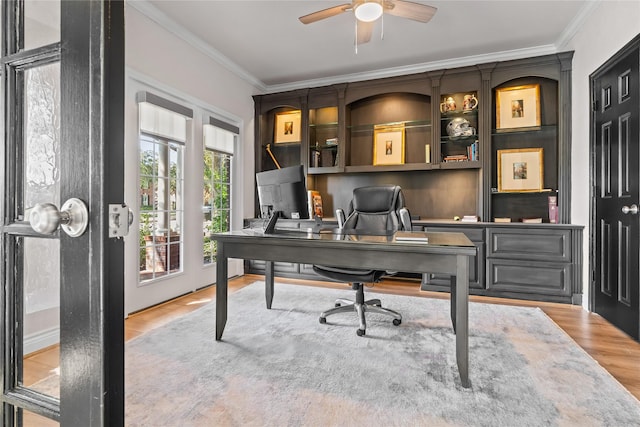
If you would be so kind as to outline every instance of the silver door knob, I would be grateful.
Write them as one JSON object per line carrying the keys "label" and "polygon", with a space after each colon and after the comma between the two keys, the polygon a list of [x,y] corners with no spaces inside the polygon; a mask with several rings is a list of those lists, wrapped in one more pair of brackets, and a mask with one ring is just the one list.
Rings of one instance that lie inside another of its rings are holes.
{"label": "silver door knob", "polygon": [[634,215],[638,214],[639,210],[638,206],[636,204],[632,204],[629,208],[629,206],[623,206],[621,210],[622,210],[622,213],[627,214],[632,213],[630,214]]}
{"label": "silver door knob", "polygon": [[88,224],[88,210],[86,205],[82,200],[75,198],[71,198],[64,203],[60,212],[54,204],[48,203],[44,203],[36,204],[31,211],[29,218],[30,225],[34,231],[44,234],[51,234],[57,230],[59,226],[71,237],[77,237],[83,234]]}

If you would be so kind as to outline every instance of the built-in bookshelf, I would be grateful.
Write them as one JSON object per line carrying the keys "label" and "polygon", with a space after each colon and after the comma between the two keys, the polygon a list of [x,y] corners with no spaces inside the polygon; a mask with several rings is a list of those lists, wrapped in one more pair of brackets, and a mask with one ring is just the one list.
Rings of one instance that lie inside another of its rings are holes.
{"label": "built-in bookshelf", "polygon": [[[527,218],[542,218],[543,223],[551,222],[548,206],[549,195],[557,199],[557,223],[568,223],[570,216],[570,100],[572,52],[401,76],[255,96],[256,108],[256,171],[275,168],[274,156],[283,167],[302,163],[306,167],[309,188],[321,192],[326,213],[347,203],[354,187],[391,182],[402,184],[412,213],[422,218],[450,219],[455,216],[474,215],[484,222],[504,217],[515,223]],[[542,148],[543,186],[537,191],[502,191],[498,182],[498,152],[502,150]],[[511,86],[539,85],[540,123],[536,126],[511,129],[496,125],[497,93]],[[275,143],[274,125],[280,114],[296,110],[301,111],[300,142]],[[383,144],[390,141],[393,148],[388,155],[395,156],[401,149],[401,155],[390,159],[380,155]],[[380,134],[391,137],[381,142]],[[451,128],[458,129],[459,133],[448,133]]]}
{"label": "built-in bookshelf", "polygon": [[479,139],[478,102],[477,91],[466,93],[455,93],[442,95],[439,107],[440,111],[440,130],[441,159],[442,163],[474,162],[480,161]]}

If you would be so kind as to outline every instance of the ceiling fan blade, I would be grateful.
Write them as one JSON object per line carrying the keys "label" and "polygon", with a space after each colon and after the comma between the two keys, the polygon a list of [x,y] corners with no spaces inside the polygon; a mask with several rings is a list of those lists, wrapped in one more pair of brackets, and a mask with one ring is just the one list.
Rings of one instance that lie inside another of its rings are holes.
{"label": "ceiling fan blade", "polygon": [[318,11],[301,17],[298,19],[304,24],[308,24],[337,15],[346,11],[352,7],[351,3],[348,3]]}
{"label": "ceiling fan blade", "polygon": [[357,45],[363,44],[369,42],[371,38],[373,29],[375,22],[366,22],[358,21],[357,24],[356,41]]}
{"label": "ceiling fan blade", "polygon": [[392,15],[410,19],[425,23],[431,20],[431,18],[435,15],[437,8],[431,6],[403,0],[384,1],[385,12]]}

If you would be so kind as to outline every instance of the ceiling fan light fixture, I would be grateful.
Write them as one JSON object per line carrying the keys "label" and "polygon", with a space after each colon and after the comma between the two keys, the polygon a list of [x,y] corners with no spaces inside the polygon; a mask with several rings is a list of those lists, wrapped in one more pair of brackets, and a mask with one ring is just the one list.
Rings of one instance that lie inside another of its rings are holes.
{"label": "ceiling fan light fixture", "polygon": [[356,17],[359,21],[366,22],[372,22],[376,20],[382,16],[383,12],[383,7],[379,2],[375,1],[369,1],[358,5],[354,11]]}

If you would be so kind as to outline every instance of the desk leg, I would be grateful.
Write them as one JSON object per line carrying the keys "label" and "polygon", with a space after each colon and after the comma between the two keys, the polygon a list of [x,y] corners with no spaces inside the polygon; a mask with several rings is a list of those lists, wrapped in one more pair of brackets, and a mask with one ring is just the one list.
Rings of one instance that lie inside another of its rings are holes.
{"label": "desk leg", "polygon": [[227,280],[228,270],[228,261],[223,243],[218,240],[216,262],[216,275],[217,273],[216,282],[216,340],[220,341],[227,321],[227,307],[228,285]]}
{"label": "desk leg", "polygon": [[266,305],[267,309],[271,309],[272,305],[272,302],[274,294],[274,261],[266,261],[265,266],[265,287]]}
{"label": "desk leg", "polygon": [[456,289],[457,291],[457,283],[456,276],[450,276],[450,314],[454,333],[456,333],[456,313],[457,297],[456,299],[457,294]]}
{"label": "desk leg", "polygon": [[455,298],[456,304],[456,311],[455,315],[456,319],[456,355],[458,368],[461,380],[462,386],[470,389],[471,385],[469,378],[468,369],[468,302],[469,284],[468,280],[469,268],[469,261],[470,257],[461,255],[457,256],[456,294]]}

